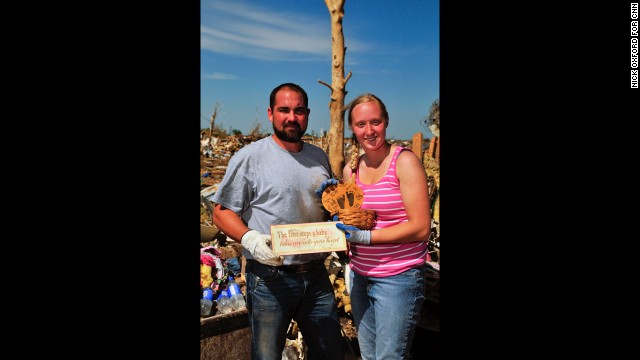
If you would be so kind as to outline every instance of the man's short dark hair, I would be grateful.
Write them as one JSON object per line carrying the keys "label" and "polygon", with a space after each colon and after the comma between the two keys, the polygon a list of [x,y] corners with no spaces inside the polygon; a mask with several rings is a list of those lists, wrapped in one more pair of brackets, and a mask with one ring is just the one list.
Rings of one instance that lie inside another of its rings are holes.
{"label": "man's short dark hair", "polygon": [[302,94],[305,108],[308,108],[308,98],[307,94],[303,88],[296,84],[292,83],[284,83],[280,85],[273,89],[270,95],[270,107],[273,111],[273,107],[275,102],[275,98],[278,91],[284,88],[287,88],[295,92]]}

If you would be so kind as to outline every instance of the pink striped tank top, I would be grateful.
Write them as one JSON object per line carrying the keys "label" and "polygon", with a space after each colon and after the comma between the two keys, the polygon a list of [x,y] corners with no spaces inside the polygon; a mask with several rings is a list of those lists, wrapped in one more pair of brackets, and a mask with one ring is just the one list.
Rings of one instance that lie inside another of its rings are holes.
{"label": "pink striped tank top", "polygon": [[[427,242],[421,241],[416,242],[367,245],[352,243],[350,247],[349,257],[351,269],[361,275],[375,277],[383,277],[395,275],[412,268],[422,265],[429,259]],[[376,210],[376,224],[372,230],[386,228],[408,220],[402,201],[399,182],[396,172],[396,161],[401,151],[411,151],[410,149],[398,146],[394,153],[387,171],[381,180],[369,185],[361,183],[359,179],[359,167],[356,171],[356,183],[362,190],[364,194],[362,209]]]}

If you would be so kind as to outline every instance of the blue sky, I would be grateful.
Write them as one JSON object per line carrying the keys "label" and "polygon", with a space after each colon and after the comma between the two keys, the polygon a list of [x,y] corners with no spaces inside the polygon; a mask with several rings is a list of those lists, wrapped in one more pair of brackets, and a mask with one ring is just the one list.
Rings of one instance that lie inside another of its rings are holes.
{"label": "blue sky", "polygon": [[[293,82],[302,86],[308,93],[311,112],[307,133],[327,131],[330,125],[329,105],[330,89],[317,80],[331,84],[331,32],[330,15],[324,0],[201,0],[201,128],[208,128],[215,104],[221,104],[215,122],[226,130],[237,129],[246,135],[259,123],[263,132],[272,132],[272,126],[268,119],[269,94],[274,87],[285,82]],[[346,49],[345,60],[345,78],[351,70],[352,75],[346,85],[347,94],[345,104],[361,93],[372,92],[384,101],[391,119],[386,138],[407,140],[420,131],[426,139],[434,135],[423,125],[432,103],[439,98],[439,0],[345,0],[343,28]],[[351,132],[345,121],[345,136],[350,136]]]}

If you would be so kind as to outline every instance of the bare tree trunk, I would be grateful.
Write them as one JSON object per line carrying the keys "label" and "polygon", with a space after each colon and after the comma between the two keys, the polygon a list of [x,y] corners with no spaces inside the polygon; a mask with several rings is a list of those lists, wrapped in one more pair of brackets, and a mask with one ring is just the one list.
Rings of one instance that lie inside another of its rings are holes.
{"label": "bare tree trunk", "polygon": [[209,141],[208,143],[210,148],[212,148],[211,144],[212,142],[213,133],[214,123],[217,116],[218,108],[219,110],[220,104],[218,103],[216,103],[214,107],[214,111],[211,118],[210,124]]}
{"label": "bare tree trunk", "polygon": [[344,113],[345,111],[344,102],[347,92],[345,89],[346,83],[352,75],[350,71],[346,79],[344,76],[344,59],[346,48],[344,45],[344,38],[342,24],[342,19],[344,15],[344,4],[345,0],[324,0],[330,12],[331,20],[332,48],[332,86],[320,80],[317,81],[331,89],[331,99],[329,104],[330,112],[330,128],[328,134],[329,159],[333,176],[342,179],[342,170],[345,164],[344,153]]}

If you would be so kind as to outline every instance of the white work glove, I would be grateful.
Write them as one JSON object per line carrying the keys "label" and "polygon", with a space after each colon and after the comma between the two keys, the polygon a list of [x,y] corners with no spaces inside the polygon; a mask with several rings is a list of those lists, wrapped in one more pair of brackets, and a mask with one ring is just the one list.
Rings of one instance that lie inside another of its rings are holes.
{"label": "white work glove", "polygon": [[253,255],[254,259],[264,264],[274,266],[279,266],[283,264],[284,258],[275,254],[271,249],[269,245],[271,244],[271,236],[262,234],[255,230],[250,230],[242,236],[241,241],[242,246],[246,249]]}
{"label": "white work glove", "polygon": [[367,245],[371,244],[371,230],[362,230],[354,226],[349,225],[345,225],[342,223],[337,223],[336,226],[339,229],[345,232],[346,238],[347,241],[353,243],[358,243]]}

